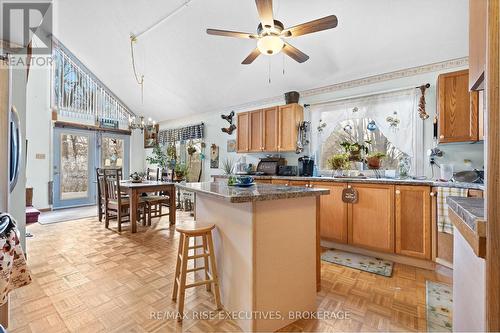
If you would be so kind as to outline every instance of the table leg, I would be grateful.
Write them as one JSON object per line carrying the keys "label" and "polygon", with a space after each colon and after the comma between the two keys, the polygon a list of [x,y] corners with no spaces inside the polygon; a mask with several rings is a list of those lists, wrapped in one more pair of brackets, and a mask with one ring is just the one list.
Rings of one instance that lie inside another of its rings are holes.
{"label": "table leg", "polygon": [[138,193],[134,189],[130,189],[129,191],[130,201],[130,217],[131,223],[132,233],[136,233],[137,231],[137,220],[138,200]]}
{"label": "table leg", "polygon": [[172,186],[169,191],[169,221],[171,225],[174,225],[176,222],[176,190],[175,186]]}

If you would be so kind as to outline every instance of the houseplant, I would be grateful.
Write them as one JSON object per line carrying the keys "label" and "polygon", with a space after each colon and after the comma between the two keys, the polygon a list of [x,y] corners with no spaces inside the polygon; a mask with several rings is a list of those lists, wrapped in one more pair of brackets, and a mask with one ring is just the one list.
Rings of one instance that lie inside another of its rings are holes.
{"label": "houseplant", "polygon": [[336,172],[338,176],[342,175],[342,171],[348,169],[350,164],[349,161],[349,154],[347,153],[344,153],[340,154],[336,154],[331,156],[327,161],[329,168]]}
{"label": "houseplant", "polygon": [[386,154],[381,152],[373,152],[369,154],[368,155],[366,159],[367,159],[368,168],[371,169],[376,170],[380,169],[381,165],[381,161],[385,156],[386,158]]}
{"label": "houseplant", "polygon": [[340,147],[341,145],[349,156],[349,161],[359,162],[363,161],[363,157],[362,154],[366,155],[368,152],[368,148],[371,143],[371,141],[370,140],[366,140],[361,143],[348,141],[344,141],[340,143]]}
{"label": "houseplant", "polygon": [[176,164],[174,169],[175,177],[176,180],[184,180],[187,175],[188,171],[188,168],[186,164],[182,163],[177,163],[179,164]]}
{"label": "houseplant", "polygon": [[234,161],[230,158],[228,156],[222,163],[222,168],[224,172],[225,175],[229,175],[232,174],[233,169],[234,165]]}
{"label": "houseplant", "polygon": [[146,160],[150,165],[155,165],[164,170],[168,162],[168,156],[159,144],[156,144],[153,148],[152,155],[147,157],[146,156]]}

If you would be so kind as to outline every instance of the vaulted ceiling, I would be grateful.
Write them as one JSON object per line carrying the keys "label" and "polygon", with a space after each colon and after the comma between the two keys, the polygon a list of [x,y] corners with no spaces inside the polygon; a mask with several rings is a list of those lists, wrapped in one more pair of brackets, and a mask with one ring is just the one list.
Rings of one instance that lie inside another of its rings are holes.
{"label": "vaulted ceiling", "polygon": [[206,28],[220,28],[254,33],[259,21],[254,0],[192,0],[187,7],[139,38],[136,49],[138,71],[145,74],[144,103],[141,102],[140,88],[134,78],[131,65],[129,34],[143,31],[182,4],[185,0],[55,0],[55,35],[118,96],[136,113],[150,116],[160,121],[208,111],[218,112],[231,106],[280,95],[289,90],[304,90],[410,67],[466,56],[468,52],[468,0],[274,0],[274,16],[288,27],[335,13],[339,21],[337,28],[293,39],[289,42],[310,56],[307,62],[300,64],[280,54],[272,57],[261,56],[251,65],[245,66],[240,63],[255,46],[255,41],[211,36],[205,33]]}

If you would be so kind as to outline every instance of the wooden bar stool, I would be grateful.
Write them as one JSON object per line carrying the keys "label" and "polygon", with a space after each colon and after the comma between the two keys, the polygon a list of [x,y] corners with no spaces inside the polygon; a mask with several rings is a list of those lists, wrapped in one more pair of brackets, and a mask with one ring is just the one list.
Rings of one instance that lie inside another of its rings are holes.
{"label": "wooden bar stool", "polygon": [[[214,249],[211,231],[215,228],[215,224],[201,224],[193,222],[188,222],[176,227],[176,231],[180,233],[180,237],[172,298],[175,302],[179,296],[178,304],[179,320],[180,322],[183,316],[185,293],[185,289],[199,286],[205,284],[207,291],[211,291],[212,283],[214,287],[214,296],[217,307],[217,310],[222,310],[222,305],[220,299],[219,283],[215,259]],[[203,269],[205,273],[205,280],[197,281],[190,284],[186,284],[186,279],[187,273],[201,271]],[[204,266],[187,269],[188,264],[188,260],[195,260],[202,257],[204,261]],[[195,239],[197,237],[201,237],[202,241],[202,245],[196,245],[190,246],[189,242],[191,238]],[[201,249],[203,253],[197,253],[196,249]],[[193,254],[189,255],[189,250],[193,250]]]}

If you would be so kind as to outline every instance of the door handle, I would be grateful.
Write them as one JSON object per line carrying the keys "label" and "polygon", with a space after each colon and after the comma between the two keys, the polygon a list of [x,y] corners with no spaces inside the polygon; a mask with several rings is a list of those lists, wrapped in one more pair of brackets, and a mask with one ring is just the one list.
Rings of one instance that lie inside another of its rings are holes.
{"label": "door handle", "polygon": [[9,137],[10,143],[10,174],[9,181],[10,179],[9,188],[11,193],[15,187],[17,183],[19,174],[20,166],[20,160],[22,153],[21,131],[20,126],[20,120],[19,115],[16,108],[12,105],[11,110],[10,133]]}

